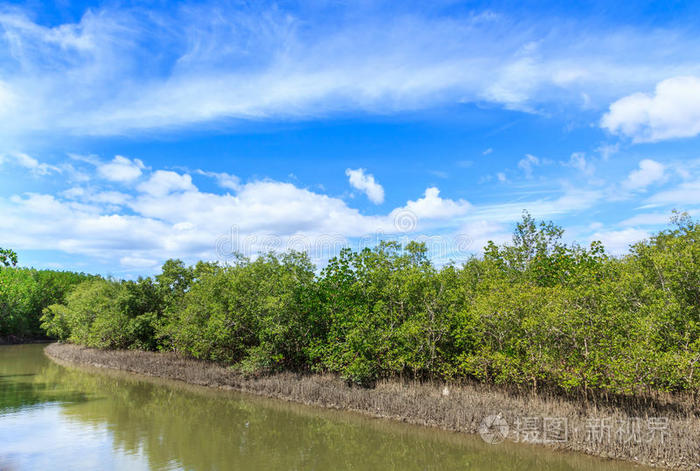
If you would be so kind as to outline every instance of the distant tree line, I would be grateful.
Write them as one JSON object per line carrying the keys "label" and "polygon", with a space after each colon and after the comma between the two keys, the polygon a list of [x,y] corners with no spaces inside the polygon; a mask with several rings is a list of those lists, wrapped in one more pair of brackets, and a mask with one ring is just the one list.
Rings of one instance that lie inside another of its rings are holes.
{"label": "distant tree line", "polygon": [[285,370],[335,373],[355,384],[370,385],[380,378],[399,377],[452,380],[469,379],[490,383],[567,391],[635,394],[640,392],[698,390],[700,377],[700,225],[686,215],[675,214],[672,227],[634,245],[625,257],[610,257],[599,242],[584,246],[563,243],[562,229],[550,223],[538,223],[526,213],[516,228],[512,243],[500,245],[489,242],[482,256],[472,258],[462,265],[433,266],[424,244],[412,242],[404,246],[390,241],[359,251],[345,249],[318,274],[305,254],[294,252],[239,259],[229,265],[201,262],[192,267],[173,259],[165,263],[159,276],[132,281],[118,281],[94,278],[80,282],[66,297],[45,308],[41,325],[50,337],[104,349],[172,350],[189,356],[228,364],[250,375]]}
{"label": "distant tree line", "polygon": [[[7,249],[0,249],[0,338],[35,339],[46,337],[46,333],[40,326],[40,319],[44,308],[51,305],[66,302],[66,297],[76,286],[85,281],[97,278],[94,276],[66,271],[42,270],[15,267],[18,258],[15,253]],[[3,255],[8,256],[4,260]]]}

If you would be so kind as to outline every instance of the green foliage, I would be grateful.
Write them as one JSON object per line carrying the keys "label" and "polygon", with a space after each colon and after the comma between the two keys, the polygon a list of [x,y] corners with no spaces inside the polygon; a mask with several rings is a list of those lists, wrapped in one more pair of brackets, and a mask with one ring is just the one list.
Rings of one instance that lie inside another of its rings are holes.
{"label": "green foliage", "polygon": [[270,254],[252,261],[241,258],[235,265],[223,267],[200,263],[195,270],[196,281],[185,294],[182,307],[171,312],[160,328],[160,337],[169,338],[173,349],[195,357],[233,363],[245,360],[248,369],[292,368],[305,364],[305,349],[311,337],[309,315],[314,278],[313,266],[304,254],[292,252],[280,257]]}
{"label": "green foliage", "polygon": [[181,304],[185,294],[189,289],[195,277],[195,270],[191,267],[187,267],[182,260],[169,259],[164,264],[160,274],[155,277],[158,286],[161,292],[163,302],[173,310],[181,308]]}
{"label": "green foliage", "polygon": [[37,289],[36,282],[30,271],[23,270],[19,270],[12,268],[4,268],[0,270],[0,336],[13,335],[22,335],[28,333],[31,329],[32,320],[33,296]]}
{"label": "green foliage", "polygon": [[44,308],[52,304],[64,302],[66,296],[72,289],[76,285],[89,277],[83,274],[48,270],[42,270],[8,267],[0,268],[0,336],[36,337],[43,336],[44,332],[39,328],[39,319]]}
{"label": "green foliage", "polygon": [[[317,276],[306,255],[292,252],[281,256],[270,254],[251,260],[241,258],[229,266],[201,262],[192,268],[177,260],[168,260],[158,276],[129,283],[95,279],[80,284],[64,302],[46,308],[43,326],[51,336],[102,348],[170,349],[193,357],[231,364],[243,372],[256,374],[281,369],[333,372],[358,385],[369,386],[380,378],[395,376],[450,379],[471,378],[490,383],[523,385],[530,388],[553,387],[565,391],[633,394],[646,391],[698,390],[700,379],[700,226],[686,215],[674,215],[674,227],[634,246],[628,257],[609,258],[598,241],[586,247],[564,243],[562,229],[551,223],[537,223],[527,212],[516,227],[512,243],[499,246],[489,242],[482,258],[472,258],[460,267],[450,265],[439,268],[430,264],[425,244],[385,242],[372,249],[341,251]],[[18,299],[25,299],[20,288],[36,292],[31,283],[12,282]],[[14,312],[31,309],[17,303]]]}
{"label": "green foliage", "polygon": [[12,266],[12,267],[16,266],[18,262],[17,255],[13,250],[0,248],[0,266],[8,267]]}
{"label": "green foliage", "polygon": [[163,308],[163,303],[160,291],[149,277],[136,282],[126,281],[121,282],[99,279],[86,281],[77,286],[67,298],[65,305],[55,304],[45,309],[42,318],[42,327],[49,335],[57,338],[98,348],[117,349],[131,348],[156,349],[155,328]]}
{"label": "green foliage", "polygon": [[383,242],[372,250],[366,249],[358,253],[343,249],[339,257],[333,259],[322,273],[318,284],[320,317],[326,321],[325,335],[316,342],[313,358],[317,361],[316,367],[340,373],[350,381],[364,385],[370,384],[379,377],[394,374],[426,375],[442,369],[441,349],[447,348],[449,316],[456,304],[456,271],[452,266],[438,271],[427,261],[425,244],[409,243],[404,251],[396,242]]}

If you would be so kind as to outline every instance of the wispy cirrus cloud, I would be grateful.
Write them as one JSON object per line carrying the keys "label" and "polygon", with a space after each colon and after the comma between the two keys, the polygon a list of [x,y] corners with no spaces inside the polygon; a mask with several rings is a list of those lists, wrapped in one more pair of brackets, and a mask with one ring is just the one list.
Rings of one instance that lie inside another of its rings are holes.
{"label": "wispy cirrus cloud", "polygon": [[579,33],[586,20],[570,19],[521,21],[504,13],[485,10],[447,17],[414,7],[398,11],[363,6],[330,14],[320,7],[290,8],[265,4],[234,4],[222,1],[156,11],[138,7],[103,7],[87,11],[78,22],[48,26],[35,22],[25,10],[4,7],[0,8],[0,126],[8,134],[52,131],[77,134],[117,135],[136,131],[198,125],[229,119],[305,119],[349,112],[389,113],[455,103],[488,102],[513,109],[537,111],[551,103],[590,107],[603,106],[625,94],[680,73],[700,73],[700,39],[674,31],[587,26],[584,37]]}
{"label": "wispy cirrus cloud", "polygon": [[23,152],[12,152],[7,154],[0,154],[0,165],[6,162],[29,170],[36,175],[45,175],[56,172],[61,172],[61,169],[55,166],[46,163],[40,162],[35,158]]}
{"label": "wispy cirrus cloud", "polygon": [[684,209],[690,206],[697,206],[697,202],[700,201],[700,177],[693,180],[683,182],[670,188],[664,189],[650,196],[646,201],[650,206],[674,205]]}
{"label": "wispy cirrus cloud", "polygon": [[538,166],[542,164],[541,160],[537,157],[531,154],[526,154],[525,157],[518,161],[518,168],[522,170],[527,178],[532,178],[533,174],[533,169]]}

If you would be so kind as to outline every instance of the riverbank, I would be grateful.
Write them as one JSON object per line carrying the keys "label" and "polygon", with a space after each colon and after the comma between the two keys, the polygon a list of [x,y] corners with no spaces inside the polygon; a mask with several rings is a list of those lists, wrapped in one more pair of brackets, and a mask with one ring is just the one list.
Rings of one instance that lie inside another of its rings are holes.
{"label": "riverbank", "polygon": [[503,426],[490,429],[481,436],[492,441],[506,440],[537,444],[609,458],[621,459],[652,466],[683,470],[700,470],[700,419],[698,409],[692,399],[667,398],[636,405],[586,404],[551,395],[512,394],[497,388],[480,385],[443,385],[414,382],[381,381],[372,389],[351,387],[338,378],[328,375],[300,375],[285,373],[253,378],[247,378],[232,370],[215,364],[182,357],[172,353],[158,353],[139,351],[110,351],[91,349],[69,344],[51,344],[44,350],[50,358],[65,362],[119,370],[183,381],[191,384],[234,390],[321,407],[354,411],[374,417],[386,418],[458,432],[477,433],[485,431],[482,425],[489,416],[500,416],[492,423]]}
{"label": "riverbank", "polygon": [[48,343],[52,341],[45,337],[41,338],[29,337],[24,337],[11,335],[4,337],[0,337],[0,345],[8,345],[29,344]]}

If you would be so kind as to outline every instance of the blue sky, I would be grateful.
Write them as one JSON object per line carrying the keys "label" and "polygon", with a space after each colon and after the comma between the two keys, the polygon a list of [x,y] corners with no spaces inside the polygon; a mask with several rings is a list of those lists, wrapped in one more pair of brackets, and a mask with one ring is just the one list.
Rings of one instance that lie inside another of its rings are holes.
{"label": "blue sky", "polygon": [[0,247],[15,248],[23,265],[91,271],[123,277],[153,273],[166,258],[226,260],[233,250],[252,256],[265,250],[306,249],[320,265],[342,245],[361,247],[385,238],[426,240],[436,261],[461,260],[479,251],[488,240],[506,241],[523,209],[565,227],[569,241],[602,240],[611,253],[623,254],[630,244],[664,228],[673,208],[700,214],[700,43],[698,2],[441,2],[115,2],[0,2]]}

